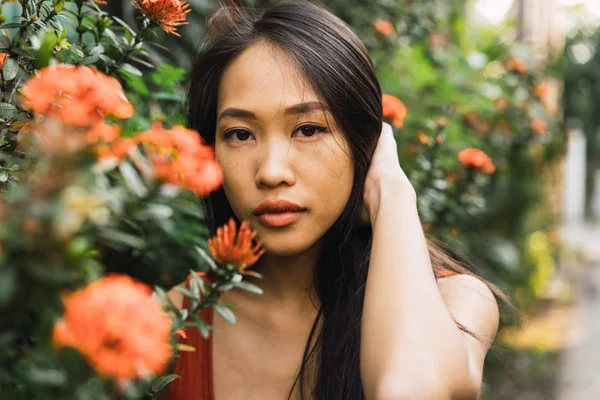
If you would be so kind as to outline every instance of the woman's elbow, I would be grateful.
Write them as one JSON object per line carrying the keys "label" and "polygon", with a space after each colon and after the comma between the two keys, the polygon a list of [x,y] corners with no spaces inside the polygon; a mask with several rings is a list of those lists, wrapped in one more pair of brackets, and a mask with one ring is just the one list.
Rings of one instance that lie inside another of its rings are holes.
{"label": "woman's elbow", "polygon": [[457,385],[449,384],[443,384],[441,380],[437,379],[415,379],[396,377],[387,380],[383,382],[376,388],[373,400],[475,400],[479,399],[481,383],[470,380],[466,380]]}

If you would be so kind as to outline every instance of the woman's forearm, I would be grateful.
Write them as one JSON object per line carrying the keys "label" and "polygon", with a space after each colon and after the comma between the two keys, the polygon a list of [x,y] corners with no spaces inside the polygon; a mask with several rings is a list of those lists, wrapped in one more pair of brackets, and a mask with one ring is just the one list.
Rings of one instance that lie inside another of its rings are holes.
{"label": "woman's forearm", "polygon": [[394,182],[383,182],[378,187],[379,201],[370,211],[373,230],[373,242],[367,282],[362,323],[361,352],[361,375],[366,396],[368,400],[397,399],[452,399],[455,384],[462,379],[468,379],[468,357],[463,335],[449,313],[438,289],[429,258],[427,244],[423,233],[414,201],[400,201],[407,195],[401,185]]}

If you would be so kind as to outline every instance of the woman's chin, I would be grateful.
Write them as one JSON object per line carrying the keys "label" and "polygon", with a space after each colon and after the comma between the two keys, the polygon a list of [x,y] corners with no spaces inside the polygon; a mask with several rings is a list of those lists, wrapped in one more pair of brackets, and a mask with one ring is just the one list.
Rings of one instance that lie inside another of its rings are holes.
{"label": "woman's chin", "polygon": [[294,238],[287,235],[268,234],[260,237],[264,249],[266,254],[277,257],[288,257],[300,254],[308,250],[314,245],[315,241],[309,241],[306,237]]}

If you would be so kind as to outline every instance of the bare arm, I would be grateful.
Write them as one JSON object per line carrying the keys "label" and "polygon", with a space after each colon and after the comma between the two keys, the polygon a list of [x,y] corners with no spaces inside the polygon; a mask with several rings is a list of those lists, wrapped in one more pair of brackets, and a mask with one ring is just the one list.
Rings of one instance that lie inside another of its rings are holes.
{"label": "bare arm", "polygon": [[[361,375],[366,398],[370,400],[476,399],[480,388],[483,361],[496,332],[498,320],[497,306],[489,290],[483,283],[475,278],[462,276],[442,279],[438,286],[431,267],[427,246],[418,216],[414,191],[399,166],[392,132],[384,129],[365,184],[365,198],[373,228],[373,243],[366,290],[362,324],[361,353]],[[477,335],[478,340],[458,328],[453,316],[458,322]]]}

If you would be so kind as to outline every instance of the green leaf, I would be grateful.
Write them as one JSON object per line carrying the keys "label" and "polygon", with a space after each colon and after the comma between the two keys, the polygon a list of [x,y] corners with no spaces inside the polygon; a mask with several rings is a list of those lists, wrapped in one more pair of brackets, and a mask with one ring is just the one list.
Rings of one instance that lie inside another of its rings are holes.
{"label": "green leaf", "polygon": [[4,80],[8,81],[12,80],[16,77],[19,68],[18,63],[16,59],[12,57],[9,57],[6,61],[3,68],[3,74]]}
{"label": "green leaf", "polygon": [[66,385],[67,381],[66,374],[62,371],[58,369],[53,368],[45,369],[33,366],[28,371],[28,377],[33,383],[38,385],[53,386],[58,386],[58,387]]}
{"label": "green leaf", "polygon": [[112,244],[121,247],[128,247],[140,250],[146,247],[146,242],[142,239],[138,237],[119,231],[111,229],[106,229],[99,235],[106,240],[108,244]]}
{"label": "green leaf", "polygon": [[104,31],[104,32],[114,43],[118,48],[120,44],[118,39],[114,32],[111,30],[107,28]]}
{"label": "green leaf", "polygon": [[232,284],[236,287],[247,291],[252,293],[259,294],[263,294],[263,290],[259,287],[251,283],[244,281],[243,281]]}
{"label": "green leaf", "polygon": [[122,69],[132,74],[137,76],[141,76],[143,75],[141,71],[135,67],[129,64],[125,63],[120,66],[120,69]]}
{"label": "green leaf", "polygon": [[122,26],[133,36],[137,35],[136,34],[134,30],[125,22],[119,18],[113,15],[112,17],[116,22]]}
{"label": "green leaf", "polygon": [[11,49],[11,52],[21,56],[29,59],[33,59],[32,53],[25,49],[20,47],[16,47]]}
{"label": "green leaf", "polygon": [[162,92],[158,92],[153,94],[152,97],[153,98],[157,100],[167,100],[171,101],[180,102],[184,100],[184,96],[183,94],[179,94]]}
{"label": "green leaf", "polygon": [[169,374],[160,377],[153,380],[150,386],[150,394],[154,394],[160,391],[171,382],[176,379],[179,378],[179,375],[173,374]]}
{"label": "green leaf", "polygon": [[210,333],[211,328],[212,329],[210,325],[208,325],[206,321],[199,316],[199,314],[193,314],[191,315],[193,322],[194,320],[193,326],[195,326],[200,332],[204,339],[207,339]]}
{"label": "green leaf", "polygon": [[194,294],[189,290],[181,286],[177,286],[173,289],[176,291],[181,293],[190,298],[194,298]]}
{"label": "green leaf", "polygon": [[130,56],[130,59],[146,67],[151,69],[155,68],[154,64],[151,63],[151,62],[144,60],[139,57],[134,56]]}
{"label": "green leaf", "polygon": [[202,295],[206,295],[205,281],[201,279],[198,275],[196,271],[192,271],[190,272],[191,276],[191,281],[197,283],[199,288],[202,293]]}
{"label": "green leaf", "polygon": [[134,91],[143,96],[150,96],[150,91],[146,85],[143,79],[135,75],[123,70],[118,71],[125,81],[126,85]]}
{"label": "green leaf", "polygon": [[17,110],[15,106],[9,103],[4,102],[0,102],[0,117],[7,118],[12,116],[17,113]]}
{"label": "green leaf", "polygon": [[202,258],[208,265],[212,270],[214,270],[218,269],[218,267],[215,262],[208,254],[205,250],[198,246],[195,246],[196,251],[199,253]]}
{"label": "green leaf", "polygon": [[95,54],[81,60],[80,63],[80,65],[88,65],[96,63],[99,59],[99,55]]}
{"label": "green leaf", "polygon": [[198,305],[200,301],[200,293],[201,289],[200,288],[201,284],[198,284],[198,282],[194,280],[190,280],[189,285],[190,290],[192,294],[190,298],[190,309],[195,309]]}
{"label": "green leaf", "polygon": [[0,35],[0,44],[2,47],[9,48],[11,47],[11,40],[8,36],[4,35]]}
{"label": "green leaf", "polygon": [[9,29],[20,28],[22,24],[20,23],[7,23],[9,24],[4,24],[0,27],[3,29]]}
{"label": "green leaf", "polygon": [[228,308],[224,306],[221,304],[215,304],[213,307],[216,312],[224,319],[231,324],[235,324],[236,320],[236,318],[232,311]]}
{"label": "green leaf", "polygon": [[130,163],[126,162],[119,163],[119,169],[129,190],[134,193],[137,197],[143,198],[148,195],[148,190],[145,185],[143,180],[137,171]]}

